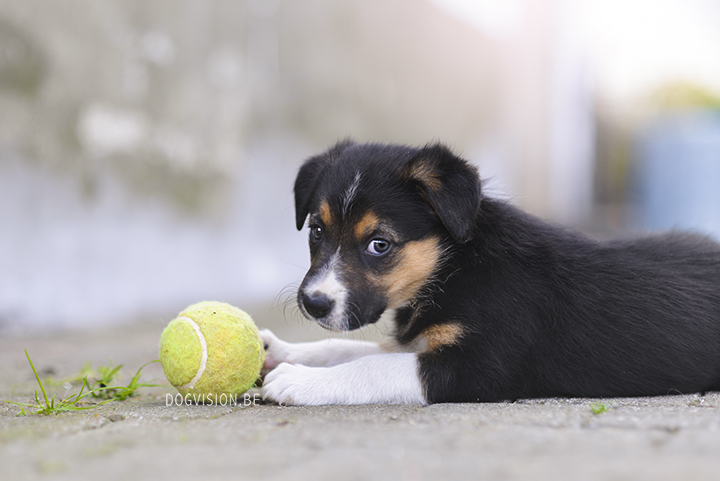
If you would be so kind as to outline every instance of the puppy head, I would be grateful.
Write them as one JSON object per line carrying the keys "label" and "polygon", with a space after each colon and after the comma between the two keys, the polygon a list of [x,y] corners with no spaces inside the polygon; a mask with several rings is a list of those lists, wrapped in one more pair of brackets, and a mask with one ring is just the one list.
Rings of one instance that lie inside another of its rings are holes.
{"label": "puppy head", "polygon": [[303,313],[330,329],[352,330],[377,321],[386,309],[411,306],[431,280],[442,262],[444,250],[453,243],[464,243],[471,239],[481,197],[480,182],[475,169],[440,145],[417,149],[401,146],[342,142],[320,155],[309,159],[300,170],[295,183],[296,225],[301,230],[308,218],[311,266],[298,292],[298,302]]}

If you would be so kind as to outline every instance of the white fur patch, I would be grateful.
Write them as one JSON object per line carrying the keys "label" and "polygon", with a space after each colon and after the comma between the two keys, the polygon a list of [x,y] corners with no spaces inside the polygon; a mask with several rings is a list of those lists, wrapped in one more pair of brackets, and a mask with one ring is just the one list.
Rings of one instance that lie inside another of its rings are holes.
{"label": "white fur patch", "polygon": [[348,324],[345,312],[348,294],[348,290],[341,281],[338,274],[341,266],[339,255],[337,251],[330,260],[327,265],[305,288],[305,292],[309,295],[314,296],[322,294],[326,296],[334,302],[334,307],[330,314],[324,319],[318,319],[318,321],[330,329],[339,330],[347,330]]}
{"label": "white fur patch", "polygon": [[312,342],[296,343],[288,343],[277,338],[270,330],[265,329],[259,332],[266,349],[266,358],[263,370],[268,371],[273,369],[282,363],[297,364],[313,367],[328,367],[352,361],[365,356],[388,352],[376,343],[365,341],[332,338]]}
{"label": "white fur patch", "polygon": [[391,353],[365,356],[350,362],[330,367],[312,367],[282,363],[267,375],[264,381],[262,391],[264,399],[287,405],[374,404],[427,404],[418,371],[417,355],[410,353]]}
{"label": "white fur patch", "polygon": [[357,172],[355,176],[353,181],[344,194],[342,198],[342,214],[347,217],[350,207],[356,196],[360,181],[362,176],[360,172]]}

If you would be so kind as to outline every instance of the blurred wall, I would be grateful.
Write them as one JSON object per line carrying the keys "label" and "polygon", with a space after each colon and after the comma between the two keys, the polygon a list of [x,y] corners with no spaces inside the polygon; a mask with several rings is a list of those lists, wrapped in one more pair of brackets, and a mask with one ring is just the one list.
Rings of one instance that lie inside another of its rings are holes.
{"label": "blurred wall", "polygon": [[0,0],[0,329],[23,329],[46,325],[85,326],[156,312],[173,312],[198,299],[217,298],[245,305],[271,303],[287,285],[300,280],[308,263],[304,235],[293,228],[292,181],[302,160],[341,138],[421,144],[442,140],[479,165],[481,173],[522,207],[545,217],[582,223],[591,209],[593,121],[592,90],[571,7],[567,2],[473,2],[469,14],[448,1],[397,0],[97,1]]}

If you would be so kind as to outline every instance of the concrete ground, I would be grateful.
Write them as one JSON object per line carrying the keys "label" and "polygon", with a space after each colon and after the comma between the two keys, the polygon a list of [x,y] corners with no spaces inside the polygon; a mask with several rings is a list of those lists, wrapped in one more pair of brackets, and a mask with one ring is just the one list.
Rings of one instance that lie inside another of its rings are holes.
{"label": "concrete ground", "polygon": [[[166,394],[175,393],[171,387],[143,388],[137,397],[83,411],[47,416],[18,416],[18,407],[0,401],[0,479],[94,479],[98,480],[187,479],[212,479],[413,480],[418,479],[651,480],[720,479],[720,394],[601,400],[610,409],[594,415],[589,399],[546,399],[511,403],[416,406],[286,407],[256,403],[234,406],[168,405]],[[30,402],[37,386],[24,353],[25,347],[43,377],[61,378],[75,374],[89,361],[94,366],[122,363],[125,383],[143,363],[156,358],[159,335],[167,319],[90,331],[55,333],[39,336],[6,336],[0,339],[0,400]],[[322,337],[326,333],[305,323],[279,320],[277,313],[252,312],[259,326],[273,328],[279,336],[294,342]],[[141,379],[166,382],[158,364],[151,364]],[[52,391],[60,395],[66,390],[55,386]],[[363,335],[377,337],[377,330]]]}

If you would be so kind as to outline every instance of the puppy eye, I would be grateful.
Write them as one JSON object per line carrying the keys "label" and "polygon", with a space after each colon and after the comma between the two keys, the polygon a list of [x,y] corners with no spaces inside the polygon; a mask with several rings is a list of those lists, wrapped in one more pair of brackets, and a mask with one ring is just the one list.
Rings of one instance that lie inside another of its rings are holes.
{"label": "puppy eye", "polygon": [[323,231],[321,226],[317,225],[312,225],[314,226],[310,226],[310,234],[309,234],[311,242],[317,242],[321,240],[323,236]]}
{"label": "puppy eye", "polygon": [[390,242],[384,239],[379,238],[371,240],[367,247],[367,252],[372,255],[377,256],[381,256],[385,254],[389,251],[391,246]]}

